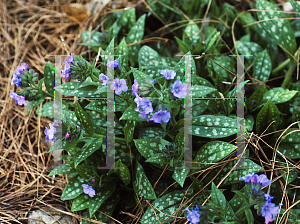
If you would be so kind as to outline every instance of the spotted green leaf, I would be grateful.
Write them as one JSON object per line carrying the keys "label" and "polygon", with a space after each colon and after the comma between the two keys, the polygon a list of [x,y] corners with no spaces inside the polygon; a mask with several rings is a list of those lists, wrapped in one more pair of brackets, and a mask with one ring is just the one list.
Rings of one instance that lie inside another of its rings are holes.
{"label": "spotted green leaf", "polygon": [[164,138],[166,136],[166,132],[161,128],[155,127],[147,127],[149,128],[139,129],[140,130],[139,135],[139,139],[157,138],[161,139],[159,138]]}
{"label": "spotted green leaf", "polygon": [[[48,102],[42,105],[41,113],[40,114],[40,110],[39,107],[36,111],[36,114],[39,116],[54,118],[54,101],[49,101],[51,102]],[[62,110],[66,110],[67,106],[63,104],[62,105]]]}
{"label": "spotted green leaf", "polygon": [[[253,67],[253,73],[252,78],[258,79],[258,80],[263,82],[268,80],[270,76],[272,68],[272,64],[271,59],[266,49],[265,50],[261,52],[256,56],[255,57]],[[254,82],[259,82],[255,80],[254,80]]]}
{"label": "spotted green leaf", "polygon": [[70,179],[70,180],[64,189],[63,194],[62,192],[61,200],[69,200],[73,199],[77,197],[81,194],[83,193],[82,181],[83,179],[78,175],[76,175],[76,176]]}
{"label": "spotted green leaf", "polygon": [[144,162],[149,162],[158,164],[162,165],[160,164],[169,164],[168,160],[165,158],[163,153],[156,153],[153,155]]}
{"label": "spotted green leaf", "polygon": [[202,116],[192,118],[192,134],[196,136],[202,137],[215,138],[221,138],[225,137],[230,136],[237,133],[236,124],[236,119],[234,119],[224,116],[204,115],[200,115]]}
{"label": "spotted green leaf", "polygon": [[124,183],[126,185],[128,185],[130,182],[131,177],[130,174],[129,169],[120,161],[122,160],[118,160],[115,164],[114,166],[117,167],[122,167],[122,169],[110,169],[107,175],[111,175],[112,173],[116,173]]}
{"label": "spotted green leaf", "polygon": [[180,205],[181,202],[184,197],[185,192],[179,191],[174,191],[161,197],[155,200],[155,201],[151,203],[153,205],[148,207],[141,220],[141,224],[159,224],[164,222],[165,223],[170,223],[175,220],[176,214],[175,212],[179,210],[179,215],[183,208],[179,209]]}
{"label": "spotted green leaf", "polygon": [[[256,3],[256,8],[259,10],[271,10],[269,11],[257,11],[257,15],[259,20],[262,21],[263,22],[260,22],[261,26],[267,31],[274,41],[275,42],[289,52],[290,53],[285,52],[287,56],[288,57],[292,60],[293,60],[291,56],[295,53],[297,46],[293,31],[291,27],[291,25],[289,21],[281,18],[286,18],[286,14],[279,12],[274,12],[277,11],[281,11],[279,7],[272,3],[264,0],[258,0]],[[268,21],[263,21],[261,20],[266,20]]]}
{"label": "spotted green leaf", "polygon": [[94,197],[90,197],[89,202],[89,213],[90,217],[96,212],[106,199],[107,199],[114,193],[116,186],[116,184],[114,183],[110,183],[108,184],[107,184],[102,187],[101,188],[99,192],[96,192],[96,194]]}
{"label": "spotted green leaf", "polygon": [[[278,146],[278,151],[282,153],[285,156],[290,159],[293,159],[300,158],[300,132],[298,131],[294,132],[290,134],[293,130],[287,130],[283,135],[278,141],[280,141],[279,148]],[[272,139],[273,142],[276,142],[279,136],[279,134],[282,134],[282,132],[281,132],[276,135]]]}
{"label": "spotted green leaf", "polygon": [[76,172],[76,169],[72,168],[69,163],[64,163],[56,167],[52,170],[48,176],[51,176],[59,174],[68,174]]}
{"label": "spotted green leaf", "polygon": [[156,154],[157,153],[161,153],[164,146],[168,144],[169,142],[163,139],[134,139],[134,142],[137,149],[140,153],[141,155],[147,159]]}
{"label": "spotted green leaf", "polygon": [[135,68],[131,68],[131,69],[133,73],[134,79],[136,79],[139,84],[140,85],[141,85],[143,80],[149,80],[153,81],[151,77],[150,77],[146,74],[145,73],[140,71]]}
{"label": "spotted green leaf", "polygon": [[271,100],[274,104],[283,103],[288,101],[292,99],[298,91],[285,89],[281,87],[276,87],[266,92],[263,97],[263,100],[268,101],[266,100]]}
{"label": "spotted green leaf", "polygon": [[79,101],[77,101],[75,105],[75,114],[77,118],[83,126],[88,134],[91,136],[95,135],[94,134],[94,129],[93,124],[91,120],[87,114],[82,108],[79,103]]}
{"label": "spotted green leaf", "polygon": [[179,60],[177,59],[166,57],[157,57],[150,59],[147,64],[147,65],[152,66],[168,66],[172,67],[176,65],[177,64]]}
{"label": "spotted green leaf", "polygon": [[100,138],[89,141],[86,146],[81,149],[75,156],[74,161],[75,168],[85,159],[87,158],[95,152],[95,151],[101,147],[103,140],[103,139],[101,136]]}
{"label": "spotted green leaf", "polygon": [[282,169],[278,170],[281,175],[283,175],[284,183],[286,180],[287,179],[288,179],[287,182],[287,184],[289,184],[295,180],[298,176],[298,173],[296,169],[291,169],[291,166],[289,169],[289,174],[287,169],[283,169],[282,171]]}
{"label": "spotted green leaf", "polygon": [[224,210],[225,210],[226,206],[226,202],[227,202],[225,197],[223,193],[218,189],[214,183],[215,182],[212,182],[211,199],[212,202],[218,207]]}
{"label": "spotted green leaf", "polygon": [[[168,69],[174,69],[174,68],[167,66],[147,66],[143,72],[149,77],[146,79],[155,79],[164,78],[164,76],[160,74],[161,70]],[[176,75],[175,78],[176,80]]]}
{"label": "spotted green leaf", "polygon": [[192,100],[192,116],[194,117],[199,116],[205,112],[207,108],[207,105],[205,101],[204,100],[200,100],[196,99],[194,100]]}
{"label": "spotted green leaf", "polygon": [[[236,60],[234,57],[224,56],[217,56],[209,58],[212,59],[208,61],[207,64],[208,71],[211,77],[215,84],[217,81],[219,75],[221,80],[222,81],[232,81],[233,76],[232,73],[235,74],[236,74]],[[228,70],[232,72],[233,73],[228,72]]]}
{"label": "spotted green leaf", "polygon": [[[130,30],[127,36],[127,41],[125,41],[129,44],[134,43],[136,43],[142,40],[144,34],[144,30],[145,22],[146,15],[144,14],[138,19],[134,25]],[[129,52],[129,59],[132,66],[134,66],[136,58],[138,57],[137,53],[140,47],[140,44],[134,44],[128,48]]]}
{"label": "spotted green leaf", "polygon": [[140,112],[136,111],[136,105],[135,103],[133,104],[128,107],[127,108],[122,115],[119,120],[123,120],[140,121],[146,121],[146,117],[145,119],[141,118]]}
{"label": "spotted green leaf", "polygon": [[86,179],[89,179],[93,174],[94,169],[91,169],[91,167],[87,166],[84,164],[80,165],[78,165],[76,166],[76,170],[80,176]]}
{"label": "spotted green leaf", "polygon": [[209,34],[213,36],[210,36],[210,37],[206,39],[205,48],[204,54],[205,53],[209,51],[209,50],[215,43],[219,37],[220,35],[220,31],[216,32],[215,28],[213,33],[212,31],[211,33]]}
{"label": "spotted green leaf", "polygon": [[178,45],[180,49],[183,53],[184,54],[188,52],[189,50],[190,52],[190,46],[189,45],[185,43],[181,40],[175,36],[175,40],[176,40]]}
{"label": "spotted green leaf", "polygon": [[119,25],[123,27],[126,26],[128,26],[130,28],[133,26],[136,20],[135,12],[135,8],[134,7],[128,10],[125,10],[124,14],[121,17],[119,21]]}
{"label": "spotted green leaf", "polygon": [[147,63],[151,60],[149,59],[153,59],[159,57],[159,54],[154,50],[150,47],[146,45],[144,45],[144,46],[140,48],[138,55],[138,59],[139,67],[141,67],[147,65]]}
{"label": "spotted green leaf", "polygon": [[128,143],[132,141],[135,127],[136,123],[136,121],[132,121],[128,120],[125,125],[124,128],[124,133],[127,144]]}
{"label": "spotted green leaf", "polygon": [[176,182],[180,184],[181,187],[183,187],[185,180],[189,172],[189,169],[175,169],[174,173],[173,173],[172,177]]}
{"label": "spotted green leaf", "polygon": [[[252,56],[245,56],[245,58],[244,63],[246,68],[253,62],[257,54],[263,51],[262,47],[258,44],[254,42],[250,42],[236,41],[236,48],[238,52],[238,54],[243,55],[254,55]],[[237,60],[236,57],[235,60]]]}
{"label": "spotted green leaf", "polygon": [[[230,144],[226,142],[220,141],[212,141],[202,146],[198,151],[196,156],[194,160],[194,162],[205,163],[215,163],[219,161],[227,156],[237,149],[237,146],[235,145]],[[201,167],[203,169],[204,169],[212,165],[213,164],[196,164],[193,166],[197,167]],[[194,173],[198,170],[193,170]]]}
{"label": "spotted green leaf", "polygon": [[99,47],[106,48],[108,44],[107,37],[108,39],[108,34],[105,32],[92,31],[86,30],[81,35],[81,37],[84,43],[82,43],[79,45],[90,46],[94,51],[98,52],[99,48]]}
{"label": "spotted green leaf", "polygon": [[[27,110],[26,108],[27,112],[27,116],[29,116],[30,110],[31,110],[38,106],[42,103],[44,102],[45,98],[45,96],[42,96],[42,98],[36,101],[29,101],[27,105]],[[36,109],[39,110],[39,107]]]}
{"label": "spotted green leaf", "polygon": [[200,98],[204,97],[208,94],[213,92],[217,90],[214,88],[209,87],[205,86],[197,85],[193,85],[192,87],[191,85],[192,97],[195,98]]}
{"label": "spotted green leaf", "polygon": [[188,24],[185,28],[183,32],[183,42],[185,43],[193,49],[192,53],[200,53],[202,48],[202,39],[200,34],[200,30],[197,24],[192,20],[190,20]]}
{"label": "spotted green leaf", "polygon": [[156,199],[156,196],[152,186],[145,174],[144,170],[140,163],[137,162],[136,165],[136,174],[134,182],[134,190],[139,196],[143,196],[145,199],[149,200]]}
{"label": "spotted green leaf", "polygon": [[55,66],[49,61],[47,62],[46,63],[44,69],[44,80],[45,86],[49,94],[54,95],[54,90],[55,74]]}
{"label": "spotted green leaf", "polygon": [[[246,200],[241,197],[241,195],[235,194],[231,200],[230,199],[229,203],[231,206],[234,212],[238,211],[245,203],[246,205]],[[246,186],[245,186],[240,190],[239,190],[243,195],[247,195],[248,194]]]}
{"label": "spotted green leaf", "polygon": [[83,210],[88,208],[89,206],[89,196],[86,194],[82,194],[84,195],[81,195],[74,199],[73,201],[71,210],[72,212],[77,211]]}
{"label": "spotted green leaf", "polygon": [[68,82],[62,85],[61,86],[61,90],[63,95],[69,96],[84,97],[100,97],[104,96],[99,93],[96,94],[95,91],[96,93],[97,88],[101,88],[101,86],[92,86],[78,90],[76,89],[83,83],[79,82]]}
{"label": "spotted green leaf", "polygon": [[279,124],[280,112],[276,105],[270,100],[268,100],[268,101],[261,109],[257,115],[256,122],[256,132],[258,133],[262,133],[269,125],[272,121],[276,121],[268,128],[267,132],[271,132],[276,130],[276,128],[278,125]]}
{"label": "spotted green leaf", "polygon": [[128,48],[126,43],[125,36],[120,43],[116,50],[116,55],[120,55],[118,61],[120,61],[120,64],[124,67],[128,66]]}
{"label": "spotted green leaf", "polygon": [[[185,73],[185,68],[186,60],[188,60],[184,57],[182,57],[178,63],[173,67],[175,68],[171,68],[176,72],[176,75],[174,79],[175,80],[180,80],[184,83],[186,82],[185,79],[186,74]],[[191,79],[193,74],[193,69],[191,67]],[[188,52],[185,54],[189,55],[192,53]],[[192,62],[190,65],[192,66]]]}

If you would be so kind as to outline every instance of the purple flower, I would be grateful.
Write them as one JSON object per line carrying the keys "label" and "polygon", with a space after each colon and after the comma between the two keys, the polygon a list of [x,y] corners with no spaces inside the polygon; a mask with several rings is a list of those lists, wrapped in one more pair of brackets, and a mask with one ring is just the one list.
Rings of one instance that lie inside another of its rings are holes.
{"label": "purple flower", "polygon": [[199,208],[196,204],[196,208],[191,211],[190,211],[188,207],[185,208],[186,212],[187,210],[189,214],[188,213],[187,220],[194,224],[200,222],[200,213],[196,212],[199,211]]}
{"label": "purple flower", "polygon": [[86,184],[82,184],[82,185],[84,189],[83,188],[84,193],[89,195],[90,197],[94,197],[95,195],[95,191],[92,186],[90,186]]}
{"label": "purple flower", "polygon": [[142,98],[142,102],[140,106],[144,111],[147,115],[148,114],[152,112],[153,112],[152,102],[148,99],[144,98]]}
{"label": "purple flower", "polygon": [[92,179],[92,182],[95,182],[95,179]]}
{"label": "purple flower", "polygon": [[265,217],[265,223],[268,224],[269,222],[274,220],[276,215],[279,213],[279,206],[282,206],[281,202],[276,208],[274,203],[267,202],[262,206],[261,213],[262,217]]}
{"label": "purple flower", "polygon": [[104,58],[104,55],[100,55],[101,58]]}
{"label": "purple flower", "polygon": [[119,62],[116,60],[112,61],[111,61],[107,63],[107,67],[114,68],[118,67],[119,66]]}
{"label": "purple flower", "polygon": [[102,73],[99,75],[99,81],[103,81],[103,84],[101,85],[107,85],[107,83],[109,80],[108,76],[107,76]]}
{"label": "purple flower", "polygon": [[257,174],[251,173],[253,174],[247,174],[246,177],[240,177],[239,180],[244,180],[246,184],[251,182],[251,184],[261,184],[261,187],[267,186],[271,184],[271,180],[268,180],[265,174],[261,174],[259,177]]}
{"label": "purple flower", "polygon": [[265,200],[270,203],[271,201],[274,197],[269,195],[269,193],[265,193],[267,194],[264,194]]}
{"label": "purple flower", "polygon": [[54,127],[57,126],[58,126],[58,124],[56,120],[55,119],[54,123],[51,123],[49,124],[50,128],[49,130],[46,126],[45,128],[47,129],[44,130],[45,136],[46,134],[45,141],[47,142],[52,141],[50,142],[54,143],[56,139],[55,135],[57,132],[56,128]]}
{"label": "purple flower", "polygon": [[70,75],[69,71],[70,73],[72,63],[74,62],[74,58],[73,60],[74,55],[72,52],[70,56],[68,56],[67,61],[64,61],[65,66],[64,67],[63,71],[62,72],[62,77],[65,78],[65,82],[67,82],[69,78]]}
{"label": "purple flower", "polygon": [[27,104],[25,100],[25,97],[24,96],[20,96],[16,93],[14,91],[13,93],[11,89],[10,92],[11,90],[10,97],[14,98],[15,99],[15,103],[17,104],[26,106]]}
{"label": "purple flower", "polygon": [[136,111],[139,111],[139,107],[141,106],[142,102],[142,98],[140,97],[136,94],[135,93],[136,97],[134,100],[134,101],[137,105],[137,107]]}
{"label": "purple flower", "polygon": [[66,62],[69,64],[73,63],[74,61],[73,56],[74,58],[74,54],[72,52],[70,56],[69,55]]}
{"label": "purple flower", "polygon": [[68,132],[66,135],[66,137],[67,139],[70,135]]}
{"label": "purple flower", "polygon": [[146,113],[144,112],[146,111],[139,110],[141,117],[141,118],[145,119],[146,117],[148,123],[150,121],[149,117],[148,119],[149,112],[148,114]]}
{"label": "purple flower", "polygon": [[167,123],[171,117],[171,115],[168,111],[167,113],[167,110],[159,110],[158,112],[154,113],[151,119],[149,120],[153,120],[156,123],[160,123],[161,125],[161,121],[164,121],[162,122]]}
{"label": "purple flower", "polygon": [[19,77],[20,73],[16,72],[18,71],[13,71],[13,78],[11,82],[11,85],[17,84],[16,85],[18,88],[22,83],[21,84],[22,79],[20,78]]}
{"label": "purple flower", "polygon": [[188,84],[184,83],[183,84],[180,80],[176,80],[173,85],[172,88],[171,92],[172,92],[175,97],[180,98],[185,98],[185,97],[188,93]]}
{"label": "purple flower", "polygon": [[23,64],[22,62],[20,66],[17,66],[17,72],[18,70],[20,74],[21,73],[25,70],[28,70],[29,69],[29,65],[23,62]]}
{"label": "purple flower", "polygon": [[132,94],[130,95],[135,95],[138,91],[139,90],[139,86],[137,81],[138,80],[134,79],[134,84],[132,86]]}
{"label": "purple flower", "polygon": [[113,90],[115,90],[115,93],[118,95],[120,95],[123,90],[124,92],[128,90],[128,88],[126,84],[126,80],[124,79],[122,79],[116,78],[111,85],[110,89]]}
{"label": "purple flower", "polygon": [[168,80],[174,79],[175,75],[176,77],[176,72],[174,70],[170,69],[168,70],[161,70],[160,74],[161,74],[162,76],[163,74],[167,81]]}
{"label": "purple flower", "polygon": [[271,180],[268,179],[265,174],[261,174],[261,175],[257,177],[258,184],[259,182],[262,186],[263,187],[267,186],[271,184]]}

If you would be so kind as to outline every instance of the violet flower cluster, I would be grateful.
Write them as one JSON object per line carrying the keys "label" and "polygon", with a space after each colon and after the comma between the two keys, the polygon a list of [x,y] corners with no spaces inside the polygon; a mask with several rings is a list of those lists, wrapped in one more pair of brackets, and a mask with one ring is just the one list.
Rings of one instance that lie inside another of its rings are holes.
{"label": "violet flower cluster", "polygon": [[[265,174],[258,175],[253,173],[252,174],[248,174],[244,177],[240,177],[239,179],[244,181],[245,183],[250,184],[251,184],[251,189],[250,194],[254,193],[257,194],[260,189],[271,184],[271,180],[268,179]],[[271,200],[274,198],[268,194],[270,193],[264,194],[264,196],[265,201],[267,202],[262,206],[261,210],[261,213],[262,217],[265,217],[265,224],[267,224],[272,221],[275,220],[275,216],[279,213],[279,207],[283,205],[281,202],[276,208],[274,203],[271,203]]]}
{"label": "violet flower cluster", "polygon": [[94,197],[95,195],[95,191],[92,186],[90,186],[86,184],[82,184],[83,190],[84,193],[89,195],[90,197]]}
{"label": "violet flower cluster", "polygon": [[195,224],[196,224],[200,222],[200,216],[201,216],[199,212],[198,214],[199,208],[196,204],[196,208],[191,211],[190,211],[188,207],[185,208],[185,211],[188,211],[189,215],[188,213],[187,219],[190,223]]}
{"label": "violet flower cluster", "polygon": [[64,61],[65,66],[64,67],[63,71],[62,72],[62,77],[65,78],[65,82],[67,82],[70,76],[71,67],[74,61],[74,55],[72,52],[70,56],[68,56],[67,61]]}

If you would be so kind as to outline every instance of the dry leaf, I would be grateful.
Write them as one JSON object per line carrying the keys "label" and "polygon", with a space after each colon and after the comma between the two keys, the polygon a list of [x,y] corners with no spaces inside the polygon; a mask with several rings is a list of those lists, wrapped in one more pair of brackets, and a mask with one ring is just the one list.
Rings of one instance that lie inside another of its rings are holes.
{"label": "dry leaf", "polygon": [[90,11],[88,11],[84,5],[79,3],[73,3],[71,4],[70,4],[65,7],[65,11],[69,19],[75,22],[80,23],[87,19],[90,15]]}

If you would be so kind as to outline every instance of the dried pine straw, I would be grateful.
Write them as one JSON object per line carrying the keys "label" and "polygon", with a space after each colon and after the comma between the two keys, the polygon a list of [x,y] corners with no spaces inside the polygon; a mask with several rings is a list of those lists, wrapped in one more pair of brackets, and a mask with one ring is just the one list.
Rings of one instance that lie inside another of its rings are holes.
{"label": "dried pine straw", "polygon": [[[114,11],[110,8],[124,8],[132,3],[125,5],[125,1],[120,1],[112,7],[112,2],[108,0],[108,4],[84,22],[79,24],[69,20],[64,11],[64,6],[75,1],[25,0],[0,0],[0,66],[1,80],[0,84],[1,92],[0,117],[1,121],[0,130],[1,137],[0,142],[0,222],[7,223],[27,223],[29,214],[33,211],[42,208],[54,206],[63,209],[73,216],[73,223],[79,223],[80,212],[71,212],[71,201],[61,201],[60,196],[67,182],[67,175],[59,175],[54,178],[48,176],[54,164],[52,154],[48,154],[49,147],[44,144],[44,133],[45,127],[52,123],[53,119],[37,116],[32,110],[27,117],[26,107],[15,104],[14,99],[10,97],[10,90],[16,92],[24,88],[17,88],[16,85],[11,85],[12,73],[22,62],[28,63],[30,68],[42,75],[44,66],[47,61],[54,62],[55,58],[47,55],[66,55],[72,52],[77,55],[81,55],[92,52],[89,48],[79,45],[81,41],[80,35],[83,31],[98,29],[105,14]],[[75,3],[85,4],[90,1],[79,0]],[[40,75],[39,80],[44,76]]]}

